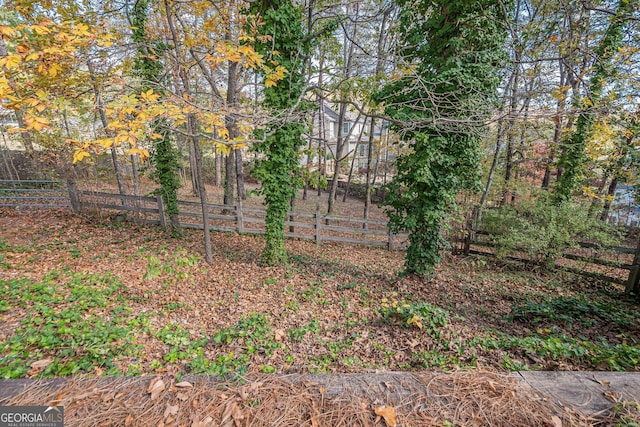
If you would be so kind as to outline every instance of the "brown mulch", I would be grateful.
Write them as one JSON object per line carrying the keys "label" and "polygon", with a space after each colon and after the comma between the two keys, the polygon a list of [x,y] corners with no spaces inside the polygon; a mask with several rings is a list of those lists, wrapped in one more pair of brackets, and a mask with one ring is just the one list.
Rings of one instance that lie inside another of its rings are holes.
{"label": "brown mulch", "polygon": [[[596,425],[594,420],[555,407],[511,376],[489,371],[476,370],[444,374],[432,373],[387,375],[380,379],[373,373],[366,377],[334,376],[251,376],[235,382],[218,381],[204,377],[176,378],[170,375],[138,378],[104,378],[100,379],[74,378],[57,385],[45,380],[36,381],[18,395],[0,402],[4,405],[63,405],[65,414],[65,426],[189,426],[193,427],[216,426],[313,426],[510,426],[514,427],[551,426],[583,426]],[[360,386],[367,383],[378,385],[377,394]]]}

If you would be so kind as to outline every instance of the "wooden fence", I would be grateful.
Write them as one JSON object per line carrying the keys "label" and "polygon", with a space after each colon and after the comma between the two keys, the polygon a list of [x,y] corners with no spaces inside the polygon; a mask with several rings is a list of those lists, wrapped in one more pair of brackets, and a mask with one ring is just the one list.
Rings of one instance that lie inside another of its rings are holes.
{"label": "wooden fence", "polygon": [[64,182],[59,181],[47,180],[18,181],[8,180],[0,180],[0,207],[70,207],[70,199],[68,190]]}
{"label": "wooden fence", "polygon": [[[71,207],[70,199],[77,200],[77,208],[86,211],[95,211],[102,214],[131,216],[134,221],[166,227],[168,223],[162,197],[133,196],[91,191],[70,191],[63,181],[14,181],[0,180],[0,206],[23,207]],[[312,240],[319,244],[323,242],[340,242],[382,247],[392,250],[405,248],[407,244],[407,234],[395,235],[389,231],[387,222],[344,217],[319,213],[293,212],[288,213],[285,237]],[[602,248],[589,243],[580,243],[579,248],[568,250],[557,263],[556,268],[586,276],[626,285],[627,291],[640,295],[640,247],[618,247]],[[247,207],[240,202],[235,205],[206,204],[211,231],[234,232],[250,234],[264,234],[266,209]],[[461,237],[451,239],[454,245],[454,251],[465,254],[494,255],[494,247],[487,234],[478,229],[474,221],[470,220],[465,226],[460,228]],[[193,201],[179,201],[179,221],[182,228],[203,229],[201,203]],[[521,253],[507,257],[518,261],[532,262]]]}
{"label": "wooden fence", "polygon": [[[0,206],[24,208],[35,207],[71,207],[71,192],[77,202],[77,209],[104,215],[127,216],[139,223],[160,225],[166,228],[169,220],[166,216],[163,200],[159,197],[124,195],[94,191],[70,191],[63,181],[0,181]],[[406,247],[406,235],[395,235],[390,232],[386,221],[328,215],[319,212],[305,213],[292,211],[287,214],[285,237],[312,240],[319,244],[323,242],[338,242],[360,244],[387,248],[391,250]],[[211,231],[234,232],[249,234],[264,234],[266,210],[262,208],[248,207],[240,203],[233,205],[207,204],[207,212]],[[180,200],[179,205],[179,221],[182,228],[203,229],[202,208],[199,201],[188,201]]]}
{"label": "wooden fence", "polygon": [[[577,247],[567,249],[555,263],[554,268],[588,277],[594,278],[612,283],[623,284],[628,293],[633,293],[640,298],[640,241],[634,247],[624,246],[602,246],[587,242],[577,242]],[[465,228],[460,230],[460,235],[453,243],[459,245],[454,249],[465,256],[470,254],[488,256],[495,256],[496,248],[490,238],[489,233],[480,230],[475,220],[475,213],[470,216]],[[536,262],[527,257],[524,249],[503,258],[531,264]]]}
{"label": "wooden fence", "polygon": [[[406,235],[395,235],[391,233],[385,221],[329,215],[318,212],[312,213],[304,213],[292,211],[287,214],[285,237],[312,240],[319,244],[323,242],[340,242],[382,247],[393,249],[405,247]],[[125,212],[130,213],[134,220],[141,223],[167,226],[169,220],[166,216],[162,197],[142,197],[90,191],[79,191],[79,198],[81,209],[110,213]],[[241,201],[235,205],[207,204],[207,213],[211,231],[234,232],[248,234],[264,234],[266,209],[243,206]],[[203,229],[201,202],[182,200],[178,202],[180,226],[184,228]]]}

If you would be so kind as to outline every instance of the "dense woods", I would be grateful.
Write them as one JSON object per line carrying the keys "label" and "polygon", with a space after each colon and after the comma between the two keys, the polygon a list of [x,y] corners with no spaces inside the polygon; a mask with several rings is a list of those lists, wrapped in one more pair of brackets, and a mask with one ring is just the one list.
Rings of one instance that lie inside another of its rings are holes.
{"label": "dense woods", "polygon": [[[296,188],[330,192],[325,212],[333,213],[340,181],[365,186],[365,218],[369,215],[372,191],[381,186],[392,230],[410,234],[404,272],[431,275],[448,243],[443,232],[455,220],[473,215],[492,230],[494,241],[517,249],[534,242],[521,231],[539,220],[526,215],[509,222],[515,212],[540,212],[539,228],[552,220],[567,233],[559,247],[579,238],[609,244],[616,231],[598,223],[608,218],[615,192],[621,188],[633,207],[638,193],[640,15],[638,1],[504,1],[445,2],[420,0],[288,1],[139,1],[76,2],[17,0],[4,2],[0,18],[0,83],[3,172],[7,178],[28,178],[11,166],[21,149],[31,160],[43,162],[72,186],[87,178],[78,172],[81,165],[109,158],[112,179],[122,194],[139,194],[139,180],[147,176],[155,181],[167,207],[174,233],[178,234],[176,190],[185,185],[206,204],[208,185],[225,187],[225,203],[246,199],[245,180],[257,179],[267,207],[267,245],[262,259],[267,265],[287,262],[282,239],[287,210],[295,204]],[[213,250],[205,223],[204,238],[206,259],[211,261]],[[579,211],[591,227],[570,226]]]}
{"label": "dense woods", "polygon": [[[71,424],[164,425],[338,425],[444,425],[639,425],[636,379],[640,359],[640,0],[0,0],[0,378],[21,380],[54,377],[106,377],[104,384],[39,400],[66,406]],[[604,404],[590,418],[555,405],[557,383],[545,390],[554,398],[533,398],[515,388],[513,371],[565,371],[573,396],[578,389],[590,397],[573,401]],[[353,413],[334,405],[335,378],[308,375],[349,373],[348,382],[371,398],[367,404],[345,388]],[[411,375],[432,371],[414,391],[393,378],[399,370]],[[17,397],[32,399],[46,389],[37,384]],[[607,378],[596,371],[634,371]],[[134,375],[145,390],[126,386]],[[295,389],[280,383],[281,377],[294,378]]]}

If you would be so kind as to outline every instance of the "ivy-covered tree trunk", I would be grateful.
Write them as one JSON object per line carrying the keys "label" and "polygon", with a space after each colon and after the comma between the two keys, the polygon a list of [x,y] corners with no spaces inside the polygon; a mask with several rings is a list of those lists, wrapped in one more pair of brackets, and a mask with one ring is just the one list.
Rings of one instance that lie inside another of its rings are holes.
{"label": "ivy-covered tree trunk", "polygon": [[[153,123],[154,133],[162,136],[154,140],[150,160],[154,167],[152,177],[160,186],[159,192],[163,199],[167,215],[170,219],[172,233],[176,234],[180,231],[178,200],[177,191],[180,187],[178,153],[172,142],[166,124],[161,120],[157,120]],[[159,94],[163,95],[162,74],[163,65],[158,58],[163,54],[160,46],[152,47],[146,33],[146,24],[148,17],[149,0],[137,0],[134,5],[131,16],[132,38],[137,48],[137,55],[134,61],[135,71],[141,81],[141,90],[146,91],[150,89]]]}
{"label": "ivy-covered tree trunk", "polygon": [[615,72],[612,62],[613,57],[617,53],[623,39],[623,31],[632,14],[636,11],[640,4],[640,0],[620,0],[616,13],[612,15],[610,23],[594,55],[595,59],[594,72],[589,84],[587,96],[582,99],[574,99],[574,104],[579,107],[579,111],[575,129],[561,147],[561,152],[559,160],[559,167],[564,171],[558,179],[555,189],[555,197],[556,203],[562,203],[568,201],[580,184],[586,157],[585,151],[587,140],[590,134],[597,115],[598,104],[607,81]]}
{"label": "ivy-covered tree trunk", "polygon": [[398,2],[400,7],[399,24],[401,61],[416,69],[385,86],[375,98],[384,103],[386,112],[394,121],[395,130],[410,144],[411,151],[400,156],[397,161],[397,176],[387,187],[386,205],[392,232],[409,231],[409,244],[405,261],[405,273],[432,274],[436,265],[440,262],[440,251],[448,245],[442,233],[455,205],[455,196],[464,189],[479,189],[479,136],[483,133],[486,120],[492,113],[492,105],[500,79],[499,70],[506,59],[503,48],[506,32],[503,24],[506,18],[500,1],[494,0],[465,1],[459,0],[403,0]]}
{"label": "ivy-covered tree trunk", "polygon": [[305,142],[302,136],[305,128],[304,119],[299,115],[307,108],[307,102],[302,99],[305,86],[304,72],[305,58],[309,50],[303,29],[304,15],[300,6],[290,0],[281,1],[257,0],[250,4],[250,13],[262,16],[263,25],[257,30],[261,33],[255,40],[255,49],[285,69],[283,78],[274,85],[267,84],[264,93],[265,98],[263,105],[270,110],[277,119],[265,128],[260,142],[255,144],[255,149],[265,157],[257,163],[256,174],[261,183],[261,190],[267,206],[266,219],[266,245],[262,257],[262,262],[267,265],[275,265],[287,262],[287,256],[284,244],[284,231],[287,212],[290,203],[301,183],[298,172],[299,166],[299,151]]}

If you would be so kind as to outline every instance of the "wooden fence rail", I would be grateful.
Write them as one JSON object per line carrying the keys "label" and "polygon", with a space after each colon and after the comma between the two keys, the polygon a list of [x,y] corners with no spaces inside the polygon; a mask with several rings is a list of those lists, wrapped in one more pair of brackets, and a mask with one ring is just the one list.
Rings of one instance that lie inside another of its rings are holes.
{"label": "wooden fence rail", "polygon": [[65,183],[59,181],[47,180],[19,181],[5,180],[0,180],[0,207],[70,207],[70,198]]}
{"label": "wooden fence rail", "polygon": [[[285,237],[312,240],[319,244],[323,242],[340,242],[382,247],[392,250],[404,247],[407,234],[394,235],[390,233],[386,222],[377,220],[369,220],[324,214],[319,212],[307,213],[292,211],[287,214]],[[79,191],[80,206],[84,210],[109,211],[131,213],[135,221],[148,224],[168,225],[163,200],[159,197],[140,197],[93,191]],[[245,207],[241,201],[234,205],[207,204],[207,213],[211,231],[236,232],[246,234],[265,234],[265,224],[266,210],[261,208]],[[180,226],[184,228],[203,229],[201,202],[178,200]]]}

